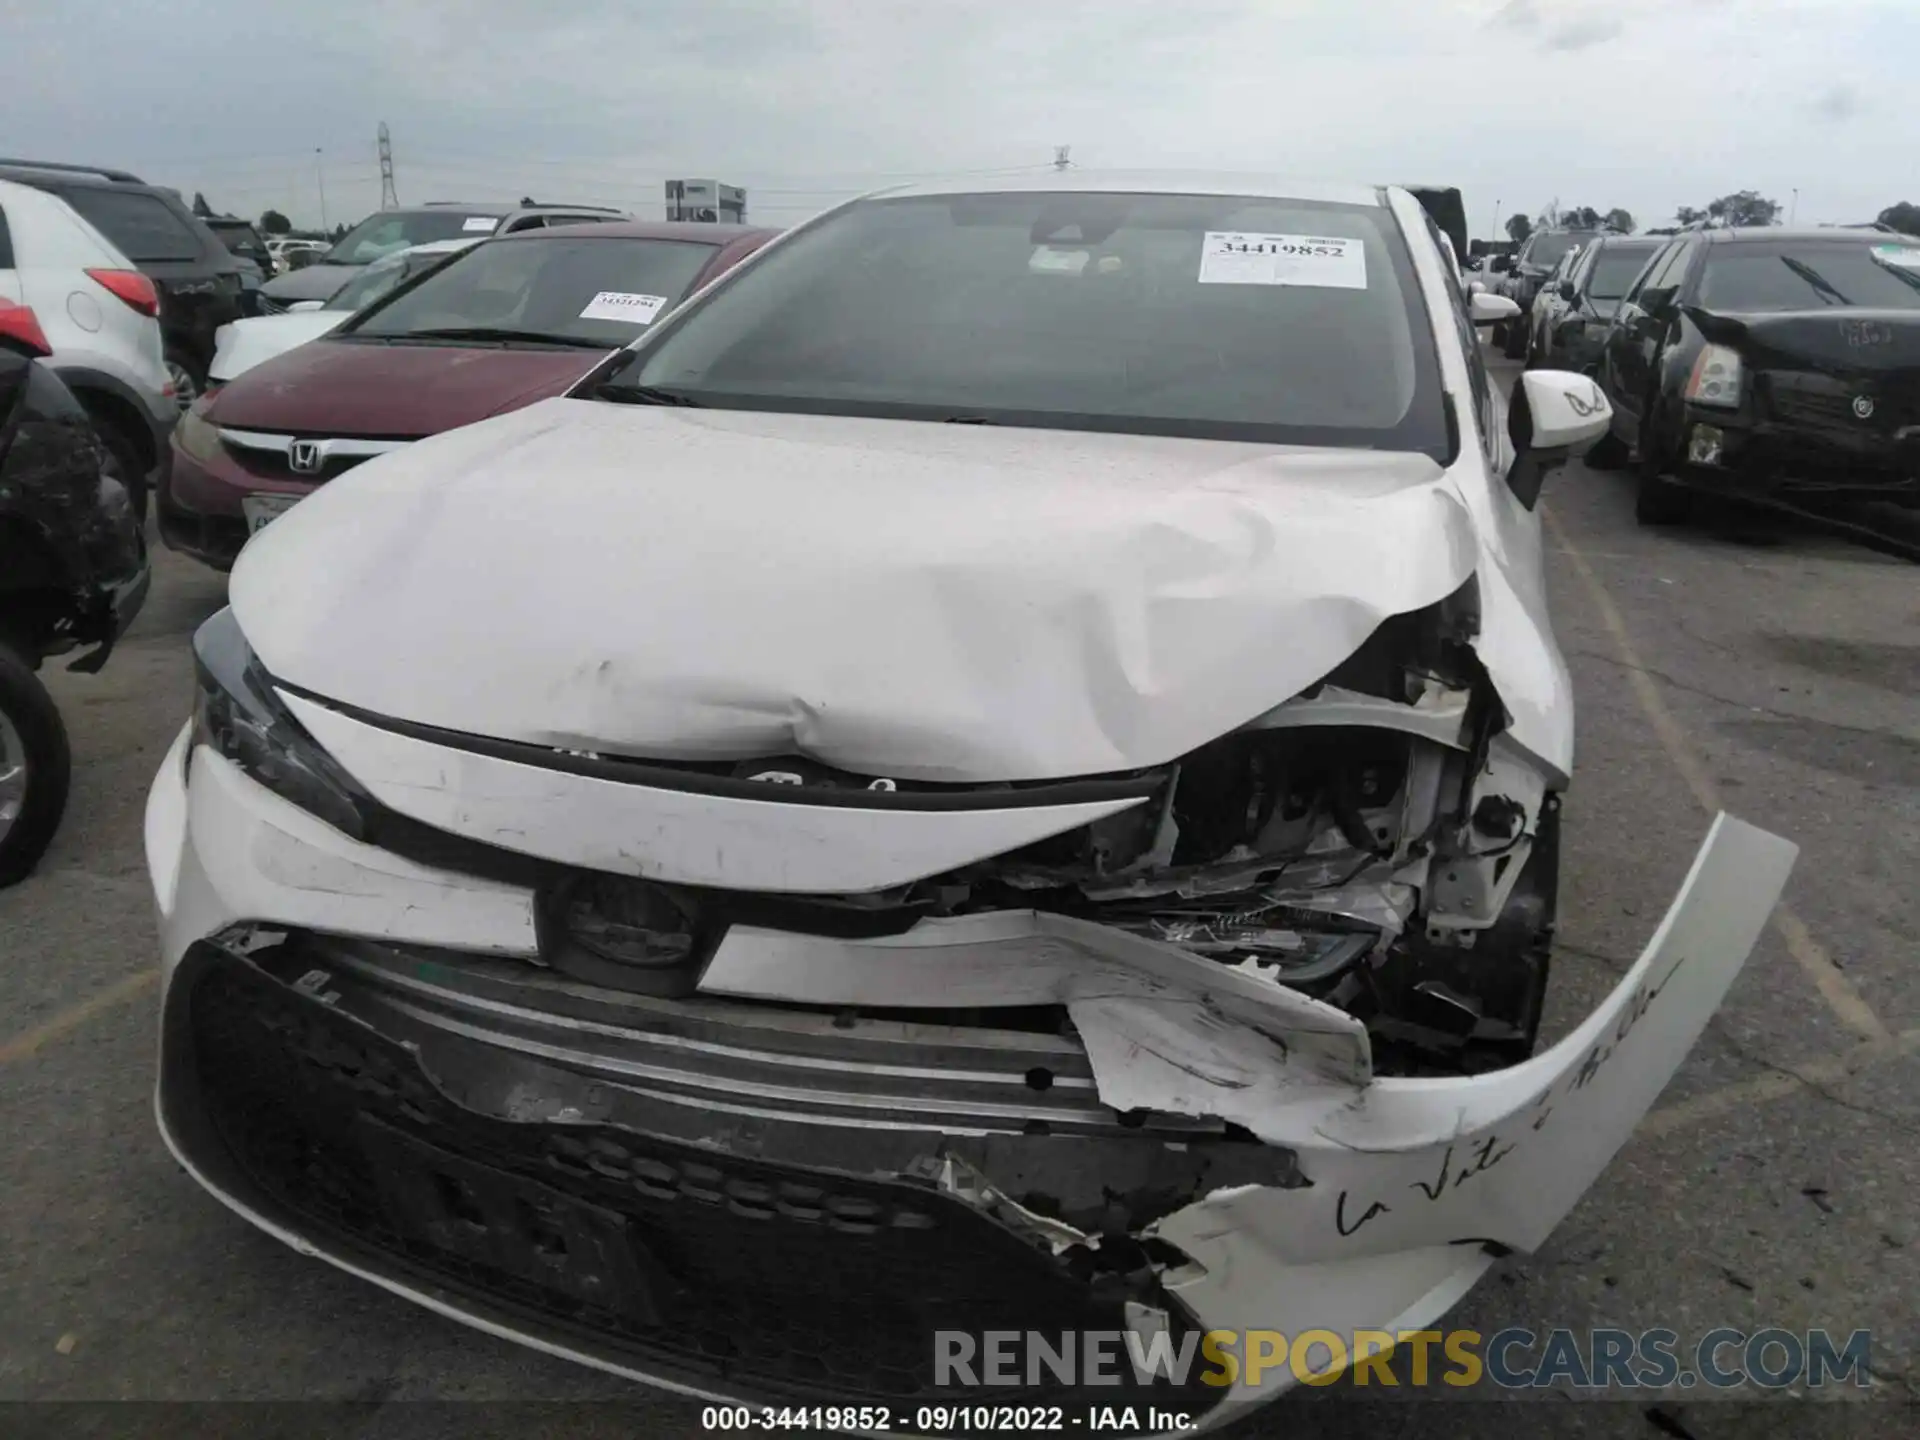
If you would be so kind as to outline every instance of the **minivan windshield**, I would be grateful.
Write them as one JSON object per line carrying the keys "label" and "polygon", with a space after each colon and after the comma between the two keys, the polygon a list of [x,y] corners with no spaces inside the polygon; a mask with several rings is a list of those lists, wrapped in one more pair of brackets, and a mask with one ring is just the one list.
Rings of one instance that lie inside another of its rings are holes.
{"label": "minivan windshield", "polygon": [[1549,270],[1569,251],[1593,238],[1590,233],[1562,231],[1540,234],[1530,240],[1520,263],[1542,270]]}
{"label": "minivan windshield", "polygon": [[505,212],[448,207],[423,210],[377,212],[346,233],[321,258],[321,263],[339,265],[364,265],[402,249],[434,241],[489,234]]}
{"label": "minivan windshield", "polygon": [[1844,306],[1920,311],[1920,241],[1849,240],[1739,241],[1710,246],[1699,301],[1708,310],[1748,313],[1782,312]]}
{"label": "minivan windshield", "polygon": [[1660,246],[1660,241],[1606,243],[1599,250],[1593,261],[1587,284],[1587,292],[1596,299],[1617,300],[1623,297],[1634,280]]}
{"label": "minivan windshield", "polygon": [[1403,237],[1390,211],[1380,206],[1227,195],[1017,192],[867,199],[827,216],[762,254],[693,306],[597,389],[603,399],[1422,451],[1449,455],[1436,353]]}
{"label": "minivan windshield", "polygon": [[393,339],[559,344],[613,351],[632,341],[691,288],[717,250],[716,244],[619,236],[584,237],[564,229],[490,241],[453,256],[416,285],[375,305],[342,327],[338,334]]}

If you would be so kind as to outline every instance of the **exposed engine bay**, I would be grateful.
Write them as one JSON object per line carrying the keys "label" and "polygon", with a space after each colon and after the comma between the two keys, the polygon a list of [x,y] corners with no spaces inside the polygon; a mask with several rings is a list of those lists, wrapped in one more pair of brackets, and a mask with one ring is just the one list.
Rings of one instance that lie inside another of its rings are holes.
{"label": "exposed engine bay", "polygon": [[[877,928],[898,929],[918,920],[1028,910],[1091,921],[1253,972],[1338,1007],[1368,1025],[1381,1070],[1486,1069],[1517,1062],[1531,1052],[1544,990],[1553,917],[1558,799],[1500,737],[1503,712],[1470,645],[1479,619],[1472,581],[1437,605],[1388,619],[1351,658],[1307,691],[1177,762],[1130,778],[1153,783],[1147,801],[1051,838],[904,886],[857,895],[812,898],[815,904],[871,917]],[[617,967],[683,965],[699,948],[699,917],[673,903],[669,890],[611,879],[570,890],[559,921],[585,952],[614,966],[589,965],[581,978],[620,983]],[[799,761],[740,763],[733,775],[772,784],[894,790],[899,782],[841,774]]]}

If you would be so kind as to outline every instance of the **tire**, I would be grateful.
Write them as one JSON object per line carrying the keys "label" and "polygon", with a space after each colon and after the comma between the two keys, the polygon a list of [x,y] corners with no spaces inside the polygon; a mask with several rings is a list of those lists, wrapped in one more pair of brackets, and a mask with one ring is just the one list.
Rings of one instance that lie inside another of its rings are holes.
{"label": "tire", "polygon": [[1503,341],[1502,352],[1507,359],[1520,359],[1525,355],[1529,342],[1530,323],[1524,314],[1509,324]]}
{"label": "tire", "polygon": [[1611,471],[1623,468],[1628,458],[1626,447],[1618,438],[1609,432],[1593,444],[1584,458],[1585,465],[1590,469],[1598,471]]}
{"label": "tire", "polygon": [[126,491],[137,524],[144,530],[149,506],[149,488],[146,476],[141,467],[139,453],[130,439],[115,424],[95,416],[95,432],[108,454],[102,472],[119,481]]}
{"label": "tire", "polygon": [[1663,477],[1658,445],[1651,431],[1650,423],[1643,422],[1639,446],[1638,471],[1635,510],[1636,521],[1643,526],[1657,527],[1679,525],[1691,518],[1693,497],[1690,492]]}
{"label": "tire", "polygon": [[13,650],[0,643],[0,889],[15,884],[31,873],[49,846],[64,814],[70,789],[71,757],[67,734],[54,701],[36,675]]}

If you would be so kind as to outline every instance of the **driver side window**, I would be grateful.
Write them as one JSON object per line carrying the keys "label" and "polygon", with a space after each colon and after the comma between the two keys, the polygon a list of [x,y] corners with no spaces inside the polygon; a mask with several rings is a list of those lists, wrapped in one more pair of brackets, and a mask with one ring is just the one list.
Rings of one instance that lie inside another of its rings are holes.
{"label": "driver side window", "polygon": [[1656,274],[1661,271],[1680,248],[1680,241],[1672,241],[1655,253],[1630,286],[1623,300],[1624,304],[1637,304],[1639,296]]}

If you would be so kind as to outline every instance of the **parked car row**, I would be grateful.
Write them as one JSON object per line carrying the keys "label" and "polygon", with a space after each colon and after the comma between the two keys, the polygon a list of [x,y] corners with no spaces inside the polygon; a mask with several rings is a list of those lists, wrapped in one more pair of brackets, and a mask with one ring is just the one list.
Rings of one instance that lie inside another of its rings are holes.
{"label": "parked car row", "polygon": [[512,214],[517,227],[497,238],[451,236],[393,252],[390,240],[445,230],[446,214],[436,210],[377,214],[341,242],[355,263],[321,264],[282,278],[311,289],[330,281],[326,298],[292,301],[287,312],[239,322],[224,330],[211,391],[184,414],[172,438],[173,460],[156,508],[163,543],[220,569],[231,565],[248,537],[327,481],[374,456],[395,452],[432,435],[562,393],[592,366],[594,359],[629,342],[683,298],[752,253],[776,234],[773,230],[712,224],[609,222],[580,215]]}

